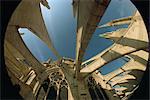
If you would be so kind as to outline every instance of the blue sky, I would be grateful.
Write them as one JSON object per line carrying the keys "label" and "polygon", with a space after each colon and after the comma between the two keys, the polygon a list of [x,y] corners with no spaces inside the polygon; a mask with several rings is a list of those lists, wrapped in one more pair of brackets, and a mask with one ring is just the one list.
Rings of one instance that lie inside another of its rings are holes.
{"label": "blue sky", "polygon": [[[41,5],[43,17],[48,31],[54,45],[56,49],[59,53],[62,56],[69,57],[74,59],[75,58],[76,40],[76,32],[75,34],[76,28],[76,20],[73,16],[73,11],[71,3],[72,3],[72,0],[48,0],[50,7],[51,7],[50,10],[42,6]],[[99,24],[100,25],[104,24],[114,19],[125,17],[132,15],[136,9],[130,1],[131,0],[112,0],[106,11]],[[22,36],[22,37],[28,47],[36,58],[40,61],[45,61],[49,58],[56,60],[56,58],[48,47],[32,33],[26,29],[20,29],[19,31],[26,33]],[[113,42],[109,40],[102,38],[99,37],[99,34],[117,29],[121,27],[107,27],[109,28],[97,29],[95,31],[87,48],[83,60],[89,59],[90,57],[94,56],[102,51],[111,45]],[[114,66],[118,66],[124,62],[120,63],[121,61],[120,59],[117,64],[117,62],[111,65]]]}

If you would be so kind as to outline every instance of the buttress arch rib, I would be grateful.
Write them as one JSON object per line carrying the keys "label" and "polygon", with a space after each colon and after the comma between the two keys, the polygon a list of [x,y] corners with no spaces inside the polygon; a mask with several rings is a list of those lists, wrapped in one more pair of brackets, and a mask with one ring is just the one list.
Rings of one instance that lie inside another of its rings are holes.
{"label": "buttress arch rib", "polygon": [[[48,46],[58,58],[60,57],[54,47],[50,39],[41,13],[40,4],[41,3],[49,9],[50,8],[46,0],[22,0],[21,2],[12,16],[8,25],[6,33],[4,46],[5,54],[5,62],[8,73],[14,86],[16,84],[20,86],[20,93],[23,98],[28,100],[31,99],[45,99],[53,99],[60,100],[58,99],[71,100],[95,100],[99,99],[114,100],[121,100],[128,99],[134,91],[138,88],[140,80],[143,74],[146,69],[146,65],[148,61],[148,52],[144,49],[147,49],[148,45],[148,41],[147,34],[144,24],[140,15],[138,11],[135,12],[133,16],[130,16],[126,18],[122,18],[111,21],[106,24],[101,26],[97,26],[107,8],[109,4],[110,0],[87,0],[85,3],[85,0],[73,0],[73,6],[74,16],[77,17],[77,30],[76,34],[77,38],[76,43],[76,58],[74,59],[63,57],[55,61],[50,58],[42,63],[37,60],[26,46],[19,33],[17,28],[27,28],[30,30],[48,45]],[[121,28],[113,32],[105,33],[99,36],[108,39],[113,40],[114,44],[102,52],[88,60],[84,62],[82,62],[83,57],[86,49],[93,34],[96,29],[101,28],[109,27],[114,26],[128,24],[130,25],[126,28]],[[99,71],[99,68],[106,67],[105,65],[117,59],[121,57],[127,62],[119,68],[104,75]],[[54,96],[50,95],[53,91]],[[93,93],[96,96],[93,99]]]}
{"label": "buttress arch rib", "polygon": [[86,49],[88,45],[90,38],[91,40],[92,35],[94,32],[97,26],[97,25],[101,19],[101,18],[103,15],[106,9],[109,4],[110,0],[106,1],[103,1],[99,2],[101,1],[87,0],[86,2],[83,0],[77,0],[79,1],[72,0],[75,2],[73,3],[74,9],[73,8],[75,16],[77,16],[77,30],[76,37],[77,35],[76,44],[76,75],[77,77],[80,72],[82,60],[83,57]]}
{"label": "buttress arch rib", "polygon": [[[108,81],[109,80],[119,74],[123,73],[125,71],[129,71],[136,70],[145,71],[146,69],[146,67],[145,67],[147,63],[146,62],[148,59],[148,52],[146,52],[142,50],[141,50],[139,51],[138,51],[129,55],[131,57],[133,56],[131,55],[136,55],[141,58],[144,59],[145,59],[145,63],[143,64],[140,62],[136,60],[138,59],[134,58],[131,58],[130,61],[125,64],[125,65],[118,69],[108,74],[104,75],[104,78],[107,83]],[[143,61],[142,59],[141,61]]]}
{"label": "buttress arch rib", "polygon": [[[106,51],[105,50],[103,54],[96,58],[94,62],[88,65],[84,68],[83,68],[79,71],[82,73],[91,73],[95,71],[97,69],[109,62],[113,60],[123,56],[134,52],[139,50],[148,48],[148,39],[147,32],[145,28],[144,23],[142,20],[142,18],[139,13],[138,10],[135,15],[137,19],[135,20],[137,21],[135,21],[129,25],[128,29],[123,37],[122,37],[116,42],[108,49]],[[139,33],[143,32],[142,33],[142,34]]]}
{"label": "buttress arch rib", "polygon": [[41,0],[22,0],[18,6],[13,14],[9,23],[10,26],[17,26],[19,28],[28,28],[30,30],[43,41],[45,42],[50,49],[56,56],[57,57],[59,58],[60,56],[56,50],[49,35],[44,22],[41,12],[40,4]]}

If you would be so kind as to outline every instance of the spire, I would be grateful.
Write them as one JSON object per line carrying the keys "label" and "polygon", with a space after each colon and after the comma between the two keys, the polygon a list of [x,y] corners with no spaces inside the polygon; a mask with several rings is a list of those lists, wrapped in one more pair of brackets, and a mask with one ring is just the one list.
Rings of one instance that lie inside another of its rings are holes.
{"label": "spire", "polygon": [[122,28],[120,29],[119,29],[115,31],[109,32],[102,34],[99,35],[100,37],[112,40],[115,42],[117,41],[126,33],[127,29],[128,28]]}
{"label": "spire", "polygon": [[72,1],[73,11],[73,16],[76,17],[77,17],[77,15],[78,9],[77,11],[78,7],[78,0],[74,0]]}
{"label": "spire", "polygon": [[100,28],[112,26],[116,26],[120,25],[129,24],[133,21],[133,16],[129,16],[129,17],[122,18],[113,20],[107,23],[97,27],[98,28]]}
{"label": "spire", "polygon": [[116,26],[120,25],[129,24],[137,20],[137,13],[139,16],[139,12],[137,11],[135,11],[132,16],[130,16],[126,17],[113,20],[107,23],[97,27],[98,28],[100,28],[112,26]]}
{"label": "spire", "polygon": [[46,7],[48,8],[46,9],[50,9],[50,7],[47,1],[48,0],[41,0],[42,5]]}

